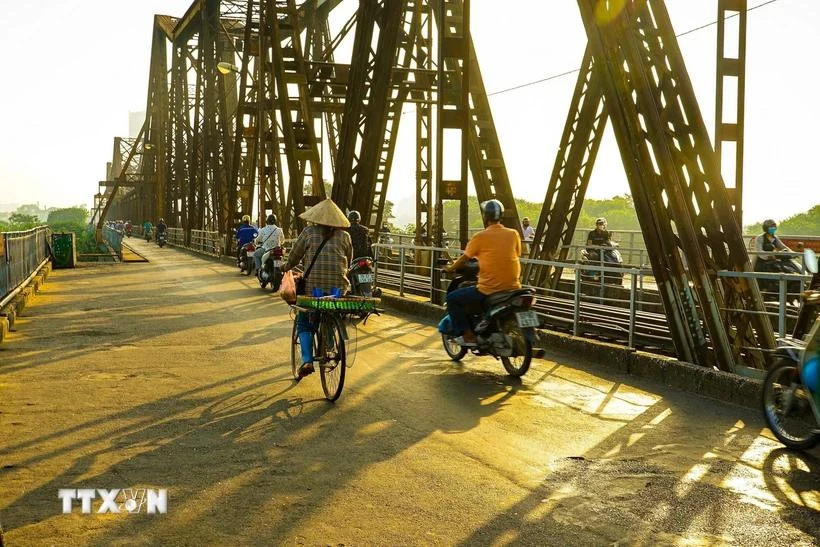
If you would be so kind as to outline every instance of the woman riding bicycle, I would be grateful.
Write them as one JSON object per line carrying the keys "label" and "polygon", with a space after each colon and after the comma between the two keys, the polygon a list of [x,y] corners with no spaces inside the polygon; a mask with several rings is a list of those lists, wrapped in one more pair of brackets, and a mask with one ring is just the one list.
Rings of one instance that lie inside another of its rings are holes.
{"label": "woman riding bicycle", "polygon": [[[346,273],[352,258],[352,245],[349,233],[345,229],[351,225],[345,215],[331,199],[326,199],[301,214],[300,218],[312,224],[303,230],[294,244],[282,271],[288,271],[302,261],[306,270],[313,263],[305,279],[305,294],[315,296],[318,291],[320,296],[329,295],[334,288],[341,289],[342,293],[348,292],[350,285]],[[299,312],[297,316],[297,329],[302,355],[302,364],[299,370],[299,378],[304,377],[314,372],[312,338],[315,327],[308,312]]]}

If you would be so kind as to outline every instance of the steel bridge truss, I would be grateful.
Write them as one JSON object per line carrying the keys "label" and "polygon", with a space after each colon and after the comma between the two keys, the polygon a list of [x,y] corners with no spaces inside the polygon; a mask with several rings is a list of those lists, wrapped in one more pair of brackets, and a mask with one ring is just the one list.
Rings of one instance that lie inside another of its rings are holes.
{"label": "steel bridge truss", "polygon": [[[611,118],[655,276],[679,357],[688,361],[732,371],[741,363],[763,369],[766,359],[756,349],[774,347],[774,338],[756,285],[739,279],[717,278],[717,270],[747,271],[751,269],[739,225],[721,175],[719,159],[711,145],[665,6],[662,0],[637,0],[608,3],[578,0],[589,41],[530,255],[547,260],[565,260],[605,125]],[[562,272],[544,269],[527,273],[539,282],[556,287]]]}
{"label": "steel bridge truss", "polygon": [[[377,230],[382,220],[403,109],[415,110],[417,243],[442,243],[444,200],[458,200],[460,239],[466,244],[468,180],[471,174],[479,201],[498,197],[508,209],[504,224],[520,229],[518,215],[469,28],[470,0],[361,0],[355,13],[334,36],[327,18],[341,0],[309,0],[297,6],[294,0],[196,0],[180,20],[156,16],[146,123],[133,149],[142,150],[142,188],[134,187],[122,200],[122,212],[142,207],[148,217],[165,216],[171,225],[231,232],[240,214],[274,212],[292,236],[301,226],[297,215],[328,193],[323,178],[326,147],[333,179],[329,194],[343,208],[360,210],[364,223]],[[742,12],[740,59],[725,59],[719,48],[718,79],[737,77],[739,101],[736,123],[726,122],[718,111],[717,152],[712,147],[663,0],[577,0],[589,41],[531,248],[532,258],[565,260],[606,123],[612,123],[678,355],[684,360],[731,371],[740,363],[763,368],[765,360],[755,348],[772,348],[774,341],[756,284],[717,276],[718,270],[746,271],[751,267],[732,206],[740,214],[745,0],[718,0],[721,20],[728,9]],[[737,141],[735,194],[731,196],[722,178],[719,156],[722,141]],[[539,284],[557,286],[562,272],[547,268],[524,273]],[[339,62],[340,45],[353,35],[350,62]],[[116,186],[98,195],[101,207],[113,202]]]}

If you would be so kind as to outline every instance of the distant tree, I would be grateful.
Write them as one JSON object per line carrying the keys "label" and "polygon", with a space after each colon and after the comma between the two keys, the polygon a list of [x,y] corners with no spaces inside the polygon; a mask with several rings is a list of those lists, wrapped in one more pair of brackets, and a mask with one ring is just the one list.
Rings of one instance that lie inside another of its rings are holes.
{"label": "distant tree", "polygon": [[39,203],[34,204],[26,204],[19,206],[15,212],[20,214],[34,216],[38,218],[38,221],[45,221],[48,215],[49,210],[41,209]]}
{"label": "distant tree", "polygon": [[52,209],[49,213],[47,221],[50,225],[56,223],[72,223],[85,225],[89,212],[83,207],[78,206],[76,207],[57,209]]}
{"label": "distant tree", "polygon": [[42,225],[42,223],[37,215],[24,214],[22,213],[16,212],[11,214],[9,218],[10,230],[13,231],[27,230]]}
{"label": "distant tree", "polygon": [[[820,203],[805,212],[794,215],[778,222],[778,233],[789,235],[820,236]],[[761,227],[763,220],[744,226],[744,230],[746,234],[756,234],[761,232]]]}

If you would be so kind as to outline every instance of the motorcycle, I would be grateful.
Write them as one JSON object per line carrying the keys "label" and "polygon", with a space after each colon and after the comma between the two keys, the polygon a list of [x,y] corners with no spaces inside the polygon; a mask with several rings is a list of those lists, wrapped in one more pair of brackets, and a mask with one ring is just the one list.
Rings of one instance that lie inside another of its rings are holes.
{"label": "motorcycle", "polygon": [[804,263],[809,271],[814,274],[809,290],[803,293],[803,302],[793,336],[789,338],[779,339],[775,362],[769,370],[763,382],[761,403],[765,421],[776,438],[790,449],[808,450],[820,444],[820,313],[820,280],[817,257],[813,251],[805,250]]}
{"label": "motorcycle", "polygon": [[284,248],[280,246],[276,246],[264,253],[261,258],[262,268],[257,271],[257,278],[263,290],[270,282],[273,292],[278,291],[282,280],[282,268],[283,264]]}
{"label": "motorcycle", "polygon": [[347,272],[347,276],[351,284],[351,294],[364,297],[379,297],[381,294],[381,289],[373,287],[375,276],[374,277],[373,266],[374,262],[372,258],[366,256],[353,259],[350,267]]}
{"label": "motorcycle", "polygon": [[242,246],[237,257],[237,265],[240,269],[240,273],[244,273],[246,275],[250,275],[254,267],[253,254],[256,249],[255,245],[252,241]]}
{"label": "motorcycle", "polygon": [[130,226],[126,226],[125,231],[125,233],[126,237],[130,238],[132,235],[132,227]]}
{"label": "motorcycle", "polygon": [[[529,369],[533,353],[533,346],[536,342],[535,328],[541,325],[537,315],[532,309],[536,299],[533,289],[522,289],[503,291],[486,296],[483,306],[465,310],[471,327],[477,338],[476,346],[462,346],[455,340],[449,315],[445,314],[438,325],[445,351],[453,361],[459,361],[470,351],[476,356],[489,355],[500,360],[508,374],[515,377],[523,376]],[[459,270],[451,280],[447,290],[448,294],[456,289],[476,284],[479,270],[477,261],[472,260]]]}
{"label": "motorcycle", "polygon": [[[593,265],[611,267],[623,267],[623,260],[615,242],[611,242],[609,245],[599,248],[586,248],[581,250],[581,264]],[[603,283],[611,285],[623,285],[623,272],[613,272],[587,269],[583,269],[581,275],[584,280],[600,283],[603,274]]]}
{"label": "motorcycle", "polygon": [[161,232],[157,234],[156,241],[157,245],[161,248],[166,244],[167,240],[167,236],[165,232]]}
{"label": "motorcycle", "polygon": [[[773,259],[765,260],[758,258],[755,262],[754,267],[754,271],[768,273],[801,274],[801,270],[799,266],[791,256],[775,256]],[[765,293],[772,293],[778,297],[780,288],[780,282],[775,279],[760,279],[758,281],[760,290]],[[788,295],[797,295],[800,291],[800,281],[788,281],[786,284],[786,291]]]}
{"label": "motorcycle", "polygon": [[151,230],[146,230],[144,233],[145,240],[146,242],[150,242],[152,233]]}

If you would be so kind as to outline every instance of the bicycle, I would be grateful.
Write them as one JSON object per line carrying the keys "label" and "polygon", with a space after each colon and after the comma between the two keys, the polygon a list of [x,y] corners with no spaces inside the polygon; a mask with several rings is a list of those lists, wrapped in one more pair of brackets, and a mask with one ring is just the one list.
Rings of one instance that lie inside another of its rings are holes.
{"label": "bicycle", "polygon": [[[311,322],[315,327],[313,334],[313,362],[318,365],[324,394],[329,401],[336,401],[341,394],[344,385],[346,369],[349,367],[347,359],[347,345],[348,335],[344,320],[347,315],[379,313],[376,299],[355,297],[337,298],[322,297],[318,298],[299,296],[296,304],[290,306],[296,312],[305,312],[311,314]],[[292,334],[291,359],[292,373],[296,381],[300,381],[299,372],[302,362],[301,345],[297,331],[297,319],[295,316]]]}

